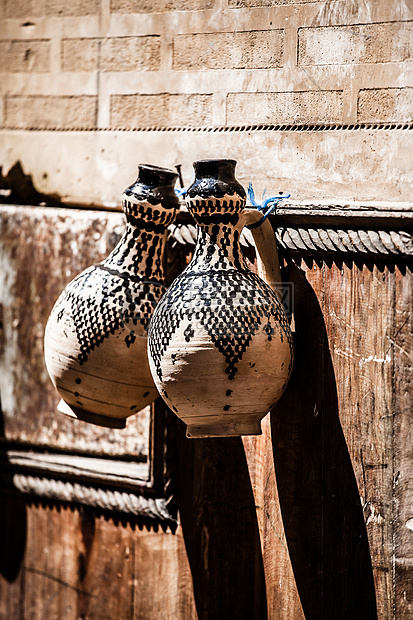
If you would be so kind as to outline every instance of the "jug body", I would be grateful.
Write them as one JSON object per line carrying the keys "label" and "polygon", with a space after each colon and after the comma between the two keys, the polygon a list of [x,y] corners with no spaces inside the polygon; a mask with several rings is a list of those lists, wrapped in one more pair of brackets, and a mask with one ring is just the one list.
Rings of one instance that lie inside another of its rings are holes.
{"label": "jug body", "polygon": [[167,227],[175,218],[179,205],[173,188],[178,175],[174,171],[147,165],[140,165],[136,182],[125,190],[122,196],[122,207],[127,219],[124,234],[115,248],[103,262],[88,268],[69,283],[58,299],[48,319],[45,334],[45,360],[50,377],[62,399],[58,406],[59,410],[82,420],[106,426],[123,428],[127,418],[152,402],[158,395],[151,376],[147,356],[147,329],[155,307],[165,290],[163,259],[166,240]]}
{"label": "jug body", "polygon": [[249,270],[243,257],[239,241],[245,218],[245,192],[234,176],[235,162],[231,160],[208,160],[194,163],[196,177],[186,196],[187,205],[198,226],[198,238],[192,261],[170,287],[155,310],[149,330],[148,353],[153,378],[160,393],[171,409],[186,423],[188,437],[201,437],[257,434],[261,432],[260,421],[282,394],[291,372],[293,353],[291,330],[282,305],[272,286]]}

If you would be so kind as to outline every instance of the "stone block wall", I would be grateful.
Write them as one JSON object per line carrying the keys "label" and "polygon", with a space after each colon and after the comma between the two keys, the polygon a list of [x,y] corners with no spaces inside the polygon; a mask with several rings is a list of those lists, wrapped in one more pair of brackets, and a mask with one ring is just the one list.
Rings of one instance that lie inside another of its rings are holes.
{"label": "stone block wall", "polygon": [[[8,145],[2,163],[5,168],[22,152],[27,152],[28,134],[37,149],[36,132],[112,132],[110,142],[117,132],[183,131],[181,160],[198,154],[185,146],[189,132],[197,132],[192,142],[200,142],[199,132],[262,131],[309,131],[332,124],[338,130],[374,124],[385,130],[411,126],[413,113],[413,6],[403,0],[367,0],[362,3],[352,0],[161,0],[75,0],[69,3],[59,0],[2,0],[0,19],[0,130]],[[48,171],[48,189],[64,194],[57,175]],[[175,158],[160,157],[148,146],[157,162],[172,165]],[[174,139],[168,134],[163,142],[176,151]],[[333,171],[348,177],[339,160]],[[325,188],[320,193],[329,197],[337,190]],[[214,157],[215,143],[203,153]],[[34,161],[28,161],[32,172],[38,175]],[[400,153],[400,147],[389,146],[389,151]],[[340,143],[332,151],[350,148]],[[65,187],[68,195],[75,196],[74,189]],[[320,177],[314,167],[314,181]],[[103,194],[93,199],[106,200]],[[304,148],[302,142],[292,149]],[[401,199],[400,190],[393,198]],[[114,198],[109,190],[106,199]],[[42,168],[48,163],[43,156]],[[399,161],[392,161],[393,170]]]}

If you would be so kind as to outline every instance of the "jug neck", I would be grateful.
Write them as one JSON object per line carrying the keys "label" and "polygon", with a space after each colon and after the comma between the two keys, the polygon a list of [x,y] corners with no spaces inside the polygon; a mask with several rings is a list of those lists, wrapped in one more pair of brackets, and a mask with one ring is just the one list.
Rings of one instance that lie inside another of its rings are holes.
{"label": "jug neck", "polygon": [[167,231],[164,227],[161,232],[152,231],[147,229],[141,229],[134,225],[132,222],[128,221],[123,236],[115,248],[103,262],[102,264],[106,269],[110,269],[121,273],[125,277],[132,277],[144,280],[154,280],[165,285],[164,260],[164,256],[166,241]]}
{"label": "jug neck", "polygon": [[240,219],[245,207],[246,199],[245,190],[235,178],[235,171],[236,161],[229,159],[209,159],[194,162],[195,180],[188,189],[185,198],[188,209],[194,218],[199,228],[197,245],[191,267],[198,270],[211,269],[225,270],[232,269],[246,269],[246,264],[240,248],[239,239],[241,230]]}
{"label": "jug neck", "polygon": [[222,270],[247,270],[247,265],[240,246],[240,231],[237,227],[235,223],[219,223],[198,225],[198,232],[197,243],[192,260],[187,270],[199,272],[201,271]]}
{"label": "jug neck", "polygon": [[138,178],[132,185],[125,189],[122,195],[122,209],[126,216],[128,224],[139,230],[162,235],[169,224],[173,222],[179,210],[179,201],[174,190],[174,184],[179,175],[171,170],[141,163],[138,168]]}

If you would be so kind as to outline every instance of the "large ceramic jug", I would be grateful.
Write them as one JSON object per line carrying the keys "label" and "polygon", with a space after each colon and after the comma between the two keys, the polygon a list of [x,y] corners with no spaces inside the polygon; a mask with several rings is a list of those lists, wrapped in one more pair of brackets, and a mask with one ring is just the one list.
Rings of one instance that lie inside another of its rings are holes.
{"label": "large ceramic jug", "polygon": [[239,239],[244,226],[258,222],[263,216],[256,209],[245,210],[246,197],[244,189],[236,180],[234,174],[236,162],[232,160],[207,160],[194,162],[195,180],[186,193],[187,206],[198,226],[198,239],[192,262],[173,283],[156,308],[149,327],[148,353],[151,370],[156,386],[169,407],[186,423],[188,437],[202,437],[261,434],[260,421],[280,397],[290,376],[293,357],[292,337],[288,321],[278,295],[281,279],[274,234],[268,219],[254,229],[254,237],[259,253],[259,271],[266,281],[248,269],[240,248]]}
{"label": "large ceramic jug", "polygon": [[147,356],[147,328],[155,307],[165,290],[163,259],[168,225],[174,220],[180,205],[173,189],[178,175],[172,170],[146,165],[139,165],[137,182],[123,192],[122,207],[127,219],[126,229],[119,243],[104,261],[87,269],[68,284],[53,308],[46,327],[45,338],[45,356],[48,372],[62,399],[57,408],[61,411],[88,422],[119,428],[125,427],[125,419],[152,402],[158,395],[150,373]]}

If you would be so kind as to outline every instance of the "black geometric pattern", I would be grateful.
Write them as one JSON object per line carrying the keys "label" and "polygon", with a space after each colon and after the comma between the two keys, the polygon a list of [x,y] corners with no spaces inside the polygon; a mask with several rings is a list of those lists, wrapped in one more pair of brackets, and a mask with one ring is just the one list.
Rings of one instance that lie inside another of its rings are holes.
{"label": "black geometric pattern", "polygon": [[107,269],[112,268],[116,270],[121,270],[127,278],[138,274],[148,279],[164,282],[164,274],[162,262],[162,255],[164,247],[163,233],[166,231],[163,226],[161,233],[148,232],[128,223],[126,229],[120,241],[116,247],[103,263]]}
{"label": "black geometric pattern", "polygon": [[124,235],[116,247],[103,263],[90,267],[74,279],[66,288],[56,303],[53,313],[56,314],[56,323],[60,322],[65,314],[69,315],[74,325],[80,349],[78,361],[81,365],[86,362],[90,353],[112,335],[127,325],[128,329],[124,341],[128,348],[135,342],[138,335],[142,335],[142,328],[147,331],[149,322],[155,308],[165,289],[162,257],[165,227],[162,225],[162,234],[140,229],[128,222]]}
{"label": "black geometric pattern", "polygon": [[136,278],[132,281],[123,274],[110,273],[100,266],[94,266],[79,275],[65,290],[57,302],[55,309],[57,316],[56,322],[61,321],[65,313],[72,318],[80,348],[78,359],[80,365],[86,362],[90,353],[118,330],[129,324],[128,332],[124,339],[125,343],[128,348],[135,342],[137,335],[141,335],[143,329],[135,328],[140,324],[146,331],[154,309],[165,290],[164,286],[158,283]]}
{"label": "black geometric pattern", "polygon": [[200,227],[198,234],[198,242],[192,261],[184,271],[173,283],[156,308],[149,327],[149,339],[150,355],[154,363],[158,377],[162,380],[161,361],[174,334],[183,321],[186,326],[184,333],[185,341],[189,343],[195,334],[194,327],[200,326],[206,330],[211,340],[224,357],[227,365],[226,370],[229,379],[233,379],[237,372],[237,365],[256,334],[261,330],[270,341],[277,331],[282,341],[286,339],[292,348],[292,338],[289,324],[280,302],[271,287],[247,268],[239,248],[239,234],[230,226],[215,223]]}
{"label": "black geometric pattern", "polygon": [[212,216],[215,220],[219,216],[219,221],[225,223],[225,218],[229,215],[238,214],[242,212],[245,206],[245,198],[225,199],[220,199],[218,210],[217,207],[217,198],[208,199],[193,198],[187,200],[190,204],[190,210],[197,222],[201,223],[208,223],[208,218]]}
{"label": "black geometric pattern", "polygon": [[151,206],[147,201],[133,200],[132,193],[127,190],[122,197],[122,209],[129,221],[139,222],[139,228],[145,228],[157,232],[162,232],[175,219],[178,203],[168,205],[164,200],[163,204],[158,204]]}

